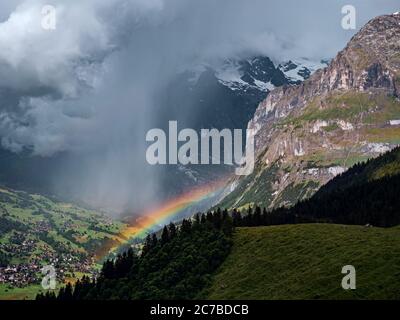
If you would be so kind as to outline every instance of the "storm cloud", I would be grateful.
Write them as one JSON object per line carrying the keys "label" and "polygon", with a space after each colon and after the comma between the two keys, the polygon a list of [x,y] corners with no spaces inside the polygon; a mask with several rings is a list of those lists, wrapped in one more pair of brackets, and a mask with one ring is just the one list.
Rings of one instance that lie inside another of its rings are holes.
{"label": "storm cloud", "polygon": [[[293,0],[273,1],[263,0],[87,0],[79,1],[43,0],[3,0],[0,6],[0,134],[2,146],[14,152],[28,151],[35,155],[49,157],[63,151],[81,155],[85,160],[85,169],[73,168],[67,174],[69,178],[82,180],[80,192],[91,198],[92,202],[111,201],[111,206],[123,206],[136,190],[134,181],[141,181],[141,194],[148,194],[143,201],[150,199],[156,191],[157,177],[144,165],[145,145],[144,134],[156,116],[154,103],[157,92],[176,73],[203,63],[217,65],[226,58],[243,57],[259,54],[267,55],[277,62],[294,58],[304,57],[316,60],[333,57],[346,43],[355,32],[341,29],[342,8],[348,1]],[[397,0],[364,1],[354,0],[350,3],[356,7],[358,28],[374,16],[398,11]],[[44,5],[53,5],[56,9],[57,24],[55,30],[44,30],[41,25],[43,16],[41,11]]]}

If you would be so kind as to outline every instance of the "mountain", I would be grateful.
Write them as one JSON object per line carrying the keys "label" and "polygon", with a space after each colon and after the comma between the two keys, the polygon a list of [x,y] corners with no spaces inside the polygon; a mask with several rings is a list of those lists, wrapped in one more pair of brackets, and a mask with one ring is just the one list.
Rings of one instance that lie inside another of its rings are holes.
{"label": "mountain", "polygon": [[[42,196],[19,191],[15,191],[7,188],[0,188],[0,293],[4,286],[17,287],[24,287],[39,284],[41,277],[40,271],[43,266],[51,264],[57,268],[59,282],[63,281],[77,273],[95,273],[95,264],[93,259],[99,248],[104,244],[119,238],[118,234],[124,224],[112,220],[97,212],[89,210],[70,204],[57,202]],[[8,294],[12,294],[11,288]]]}
{"label": "mountain", "polygon": [[[60,291],[57,299],[108,299],[112,298],[127,299],[333,299],[399,299],[398,284],[400,280],[398,268],[400,258],[397,252],[400,246],[399,230],[400,218],[400,147],[362,164],[357,164],[347,171],[331,180],[309,199],[299,202],[291,208],[279,208],[269,212],[257,207],[241,214],[236,210],[231,212],[218,210],[197,215],[188,220],[184,219],[179,227],[171,223],[156,234],[148,235],[144,243],[142,253],[137,257],[129,250],[112,261],[105,262],[97,282],[83,281],[70,288]],[[340,284],[343,277],[341,270],[346,265],[355,266],[357,273],[357,290],[343,290]],[[37,299],[55,299],[54,294],[39,295]]]}
{"label": "mountain", "polygon": [[308,79],[315,71],[325,68],[329,64],[329,60],[322,60],[318,62],[315,62],[305,58],[301,58],[294,60],[290,60],[287,62],[279,64],[278,68],[284,73],[286,78],[290,84],[299,84],[303,81]]}
{"label": "mountain", "polygon": [[[56,298],[63,300],[76,299],[210,299],[399,299],[398,285],[400,280],[398,268],[400,258],[397,253],[400,246],[399,230],[400,218],[400,147],[362,164],[356,164],[349,170],[330,181],[308,200],[301,201],[291,208],[279,208],[269,212],[258,207],[244,211],[217,210],[195,215],[192,219],[184,219],[179,226],[170,224],[157,233],[146,237],[141,254],[137,256],[130,250],[118,256],[114,261],[108,260],[104,263],[99,278],[94,282],[87,279],[61,290]],[[357,290],[343,290],[341,283],[344,276],[341,271],[345,265],[355,266],[357,274]],[[38,295],[38,299],[55,299],[54,294]]]}
{"label": "mountain", "polygon": [[252,89],[257,89],[262,92],[268,92],[275,88],[288,83],[288,80],[280,69],[274,65],[274,63],[267,57],[261,56],[243,60],[227,59],[223,65],[216,69],[215,75],[220,83],[234,91],[240,90],[245,92]]}
{"label": "mountain", "polygon": [[255,89],[268,93],[275,88],[287,84],[296,84],[309,78],[311,74],[327,65],[325,61],[316,62],[303,58],[283,62],[276,66],[270,58],[263,56],[258,56],[248,59],[240,60],[230,59],[226,60],[224,64],[216,69],[215,75],[219,82],[234,91],[240,90],[245,91]]}
{"label": "mountain", "polygon": [[250,207],[243,219],[237,213],[234,218],[235,225],[240,226],[269,225],[308,223],[334,223],[364,225],[382,227],[392,227],[400,224],[399,210],[400,206],[400,163],[400,148],[396,148],[388,153],[366,162],[357,164],[344,173],[334,178],[321,188],[310,198],[297,202],[294,206],[277,208],[269,211],[265,210],[262,213],[260,207],[256,207],[253,213]]}
{"label": "mountain", "polygon": [[[168,124],[168,120],[177,120],[180,128],[193,128],[197,130],[204,128],[238,128],[245,129],[258,105],[274,87],[291,81],[278,64],[273,62],[268,57],[258,56],[245,59],[230,59],[218,67],[203,65],[183,71],[178,74],[160,90],[155,102],[159,107],[153,122],[149,125],[149,129],[157,127],[165,128]],[[81,156],[73,153],[62,152],[50,157],[43,157],[31,155],[29,149],[17,154],[0,147],[0,185],[4,185],[13,189],[36,193],[56,198],[63,201],[88,205],[87,200],[83,195],[77,192],[81,185],[79,180],[68,178],[75,175],[77,170],[86,170],[85,165],[89,162],[85,155]],[[154,167],[155,173],[159,178],[160,192],[158,201],[172,198],[198,185],[205,184],[217,180],[231,172],[233,168],[226,166],[177,166]],[[313,63],[299,59],[299,69],[308,68],[311,73]],[[202,207],[195,210],[204,210],[211,205],[207,201]],[[106,208],[112,211],[116,208]],[[194,212],[188,211],[188,216]]]}
{"label": "mountain", "polygon": [[[287,84],[293,84],[305,79],[319,68],[325,66],[324,62],[315,63],[306,59],[297,59],[295,63],[291,61],[279,64],[274,63],[270,58],[263,56],[256,56],[245,59],[232,58],[225,61],[217,67],[204,64],[178,74],[161,92],[158,102],[159,108],[156,126],[167,129],[168,120],[176,120],[180,128],[191,128],[198,130],[205,128],[214,128],[221,130],[225,128],[234,129],[246,129],[248,123],[251,119],[258,105],[274,88]],[[172,180],[177,181],[186,188],[192,183],[206,182],[218,177],[218,172],[226,174],[234,168],[226,166],[207,166],[203,168],[196,166],[179,166],[170,172],[168,169],[164,179],[168,185]]]}
{"label": "mountain", "polygon": [[[214,275],[210,286],[201,293],[201,298],[216,299],[399,299],[399,285],[400,279],[397,266],[400,264],[398,252],[400,244],[400,211],[400,147],[378,157],[356,165],[331,180],[309,199],[301,201],[292,207],[262,212],[258,207],[249,215],[244,216],[241,223],[236,220],[235,225],[246,226],[237,228],[233,236],[233,244],[231,253]],[[343,290],[340,284],[343,276],[340,272],[344,265],[353,265],[357,271],[357,290]],[[376,277],[376,270],[380,270],[380,277]]]}
{"label": "mountain", "polygon": [[337,192],[345,190],[383,179],[386,179],[400,175],[400,148],[398,147],[393,150],[382,155],[374,159],[371,159],[363,163],[356,164],[350,169],[334,178],[321,188],[314,196],[318,198]]}
{"label": "mountain", "polygon": [[270,92],[267,98],[260,103],[253,117],[248,124],[248,128],[255,130],[256,167],[252,175],[232,180],[220,204],[224,207],[239,207],[251,204],[257,204],[271,208],[287,205],[293,205],[297,200],[309,197],[335,176],[345,171],[355,163],[375,157],[400,145],[400,102],[399,98],[400,76],[400,15],[393,14],[377,17],[366,24],[350,41],[347,45],[331,62],[328,67],[317,71],[305,81],[297,85],[285,85]]}
{"label": "mountain", "polygon": [[263,56],[258,56],[248,59],[240,60],[230,59],[226,60],[224,64],[216,69],[215,75],[220,83],[230,88],[235,91],[240,90],[245,91],[251,88],[258,88],[260,91],[269,92],[277,87],[287,84],[296,84],[309,78],[317,70],[327,66],[327,61],[314,62],[306,58],[302,58],[281,63],[276,66],[270,58]]}
{"label": "mountain", "polygon": [[180,73],[161,91],[159,99],[159,124],[165,126],[166,120],[177,120],[182,126],[195,129],[206,128],[213,128],[222,129],[226,128],[237,129],[245,129],[260,102],[266,97],[271,90],[286,84],[294,84],[306,79],[318,69],[326,66],[326,62],[313,62],[304,58],[277,64],[267,57],[263,56],[257,56],[245,59],[232,58],[225,60],[222,64],[216,67],[204,64],[198,66]]}

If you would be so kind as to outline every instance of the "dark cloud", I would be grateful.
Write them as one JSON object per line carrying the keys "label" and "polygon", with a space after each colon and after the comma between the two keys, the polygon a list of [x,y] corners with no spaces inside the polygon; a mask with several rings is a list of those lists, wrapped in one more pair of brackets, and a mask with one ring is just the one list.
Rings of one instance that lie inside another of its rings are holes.
{"label": "dark cloud", "polygon": [[[156,178],[144,165],[144,134],[155,116],[154,99],[161,85],[165,84],[176,72],[203,62],[215,64],[228,57],[265,53],[276,61],[299,57],[317,59],[333,57],[355,32],[341,29],[341,7],[349,1],[291,0],[270,1],[264,0],[116,0],[53,1],[33,0],[25,1],[3,0],[0,6],[1,17],[0,32],[0,134],[3,147],[18,152],[27,147],[36,155],[51,156],[63,150],[84,156],[87,165],[83,173],[77,168],[75,177],[82,180],[81,191],[97,202],[108,196],[120,204],[134,192],[136,181],[141,181],[140,191],[155,191]],[[358,27],[376,15],[396,11],[398,0],[384,0],[376,1],[352,0],[357,10]],[[57,10],[57,28],[54,32],[41,29],[41,7],[46,4],[53,4]]]}

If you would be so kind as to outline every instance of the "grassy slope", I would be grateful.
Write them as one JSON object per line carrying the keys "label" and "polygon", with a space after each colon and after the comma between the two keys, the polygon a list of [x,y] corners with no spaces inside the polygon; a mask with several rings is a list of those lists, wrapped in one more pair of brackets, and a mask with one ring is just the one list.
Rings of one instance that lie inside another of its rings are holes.
{"label": "grassy slope", "polygon": [[[203,294],[207,297],[213,299],[383,299],[400,299],[400,228],[383,229],[358,226],[351,226],[320,224],[316,225],[291,225],[267,227],[245,228],[238,228],[234,236],[234,245],[231,253],[215,276],[211,287]],[[343,266],[349,264],[355,266],[357,273],[357,289],[346,291],[342,289],[341,284],[342,277],[341,270]]]}
{"label": "grassy slope", "polygon": [[[50,244],[44,243],[38,239],[38,234],[35,229],[36,224],[42,222],[48,223],[51,227],[48,235],[72,251],[81,252],[88,252],[89,243],[93,241],[93,250],[95,247],[95,241],[99,243],[106,238],[116,238],[123,225],[123,224],[116,221],[111,221],[101,214],[92,210],[88,210],[71,204],[57,202],[43,196],[30,194],[0,187],[0,218],[4,218],[11,221],[15,221],[25,226],[29,231],[24,233],[30,238],[38,241],[37,248],[39,252],[44,250],[53,249]],[[9,238],[15,233],[15,229],[0,235],[0,243],[10,243]],[[66,234],[68,231],[72,233],[70,239]]]}
{"label": "grassy slope", "polygon": [[[92,255],[103,243],[107,243],[107,239],[119,239],[118,234],[125,225],[117,221],[112,221],[96,211],[86,209],[70,204],[57,202],[43,196],[30,194],[0,187],[0,220],[5,219],[19,224],[26,228],[26,232],[13,229],[6,232],[0,232],[0,245],[15,244],[12,237],[18,234],[23,235],[26,239],[35,241],[35,245],[32,250],[23,254],[5,251],[0,248],[1,252],[11,256],[11,264],[25,264],[35,258],[39,258],[44,266],[47,262],[40,258],[46,252],[54,252],[59,256],[59,249],[55,247],[53,242],[47,242],[40,239],[40,234],[43,233],[54,240],[69,253],[73,255],[85,254]],[[6,284],[0,284],[0,300],[31,299],[41,290],[41,285],[32,285],[22,288],[13,288]],[[41,222],[48,224],[51,231],[47,233],[38,231],[36,225]],[[67,280],[73,283],[73,278]],[[79,272],[74,272],[77,277]]]}
{"label": "grassy slope", "polygon": [[0,284],[0,300],[34,300],[36,296],[39,292],[43,291],[41,285],[32,285],[22,288],[13,288],[5,284]]}

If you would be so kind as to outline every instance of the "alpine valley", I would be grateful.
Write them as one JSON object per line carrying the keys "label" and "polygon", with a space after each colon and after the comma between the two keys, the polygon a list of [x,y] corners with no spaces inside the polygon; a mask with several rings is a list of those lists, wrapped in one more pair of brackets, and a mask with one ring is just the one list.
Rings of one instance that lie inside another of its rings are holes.
{"label": "alpine valley", "polygon": [[[158,116],[148,128],[161,128],[168,132],[168,120],[177,121],[180,129],[191,128],[198,130],[202,128],[231,129],[245,129],[260,102],[276,87],[298,83],[306,79],[318,69],[326,65],[325,61],[315,62],[302,58],[292,61],[278,63],[265,56],[256,56],[249,58],[232,58],[223,62],[217,67],[201,63],[196,67],[179,72],[161,89],[157,96]],[[0,184],[18,190],[50,196],[68,202],[74,202],[98,209],[99,205],[76,191],[80,186],[80,182],[69,178],[77,168],[84,168],[88,160],[84,157],[74,153],[62,152],[46,157],[32,155],[29,149],[18,154],[0,147]],[[216,165],[200,166],[171,165],[152,168],[156,171],[160,184],[158,201],[162,202],[175,197],[196,186],[219,180],[233,172],[233,167]],[[213,198],[183,212],[182,217],[190,215],[199,210],[205,210],[217,200]],[[101,209],[115,212],[116,208],[100,205]]]}
{"label": "alpine valley", "polygon": [[[46,158],[33,155],[27,149],[18,154],[2,149],[0,155],[0,299],[74,300],[157,299],[399,299],[400,197],[400,13],[378,16],[368,22],[332,60],[312,61],[305,58],[279,61],[258,54],[227,59],[217,65],[202,64],[182,70],[160,89],[155,99],[160,110],[150,127],[166,128],[169,120],[177,121],[181,128],[251,129],[254,134],[256,163],[254,172],[247,176],[235,176],[233,166],[158,166],[158,190],[162,190],[139,218],[133,212],[121,212],[113,220],[75,191],[78,182],[67,179],[54,188],[56,177],[68,176],[76,164],[84,163],[83,159],[66,151]],[[41,290],[41,268],[48,263],[57,267],[60,286],[55,290]],[[357,269],[357,290],[343,290],[341,267],[353,264]],[[182,315],[183,309],[157,306],[152,313]],[[214,187],[212,192],[206,188],[193,189],[208,184]]]}

